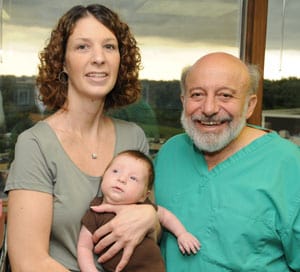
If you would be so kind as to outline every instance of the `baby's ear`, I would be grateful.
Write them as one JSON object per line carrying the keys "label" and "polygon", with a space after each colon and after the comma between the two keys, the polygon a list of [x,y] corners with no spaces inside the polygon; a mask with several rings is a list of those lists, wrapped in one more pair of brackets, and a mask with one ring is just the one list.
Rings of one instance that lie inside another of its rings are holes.
{"label": "baby's ear", "polygon": [[154,191],[152,190],[148,190],[147,193],[147,197],[148,197],[150,201],[155,202]]}
{"label": "baby's ear", "polygon": [[145,198],[149,198],[147,197],[151,196],[151,192],[152,191],[148,190],[145,195]]}

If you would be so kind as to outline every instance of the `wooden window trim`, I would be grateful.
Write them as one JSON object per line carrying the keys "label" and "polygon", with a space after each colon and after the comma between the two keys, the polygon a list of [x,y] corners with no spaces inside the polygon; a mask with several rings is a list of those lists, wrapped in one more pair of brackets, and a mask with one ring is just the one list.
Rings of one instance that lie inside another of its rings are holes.
{"label": "wooden window trim", "polygon": [[262,109],[263,87],[264,69],[264,65],[266,42],[267,24],[268,4],[268,0],[244,0],[243,3],[244,11],[242,15],[242,24],[241,39],[240,58],[248,63],[257,64],[261,72],[262,79],[260,82],[257,95],[258,96],[258,100],[256,108],[253,114],[249,119],[248,122],[255,125],[261,125],[262,119]]}

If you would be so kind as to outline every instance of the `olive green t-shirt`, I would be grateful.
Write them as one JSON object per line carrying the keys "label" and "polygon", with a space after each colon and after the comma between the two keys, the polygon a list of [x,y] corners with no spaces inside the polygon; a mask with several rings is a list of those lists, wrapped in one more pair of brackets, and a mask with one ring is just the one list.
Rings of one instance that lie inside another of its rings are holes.
{"label": "olive green t-shirt", "polygon": [[[51,230],[50,247],[49,251],[51,256],[70,270],[75,271],[79,271],[76,251],[78,236],[81,225],[80,221],[88,208],[91,201],[97,194],[99,187],[100,177],[90,176],[82,172],[73,162],[65,152],[56,135],[49,125],[44,121],[40,121],[31,128],[19,135],[15,150],[15,158],[10,169],[6,185],[5,191],[17,189],[25,189],[43,192],[53,195],[53,220]],[[114,124],[116,133],[115,154],[128,149],[133,149],[148,153],[148,144],[143,130],[134,123],[124,121],[116,119],[112,119]]]}

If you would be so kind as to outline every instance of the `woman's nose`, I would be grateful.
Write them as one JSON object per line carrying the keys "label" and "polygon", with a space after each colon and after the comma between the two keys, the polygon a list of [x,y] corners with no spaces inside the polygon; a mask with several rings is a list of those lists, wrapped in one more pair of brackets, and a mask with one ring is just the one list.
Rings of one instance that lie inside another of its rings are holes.
{"label": "woman's nose", "polygon": [[92,55],[92,63],[95,64],[103,64],[105,61],[105,55],[102,49],[103,48],[94,48]]}

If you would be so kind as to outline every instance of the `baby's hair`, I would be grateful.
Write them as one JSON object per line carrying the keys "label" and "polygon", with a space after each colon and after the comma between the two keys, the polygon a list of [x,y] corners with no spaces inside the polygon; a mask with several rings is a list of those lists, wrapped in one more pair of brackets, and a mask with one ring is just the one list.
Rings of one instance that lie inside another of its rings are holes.
{"label": "baby's hair", "polygon": [[151,158],[144,153],[140,151],[136,150],[126,150],[117,154],[116,157],[120,155],[128,155],[139,160],[141,160],[146,163],[146,164],[148,167],[148,189],[151,190],[153,186],[154,180],[154,167]]}

